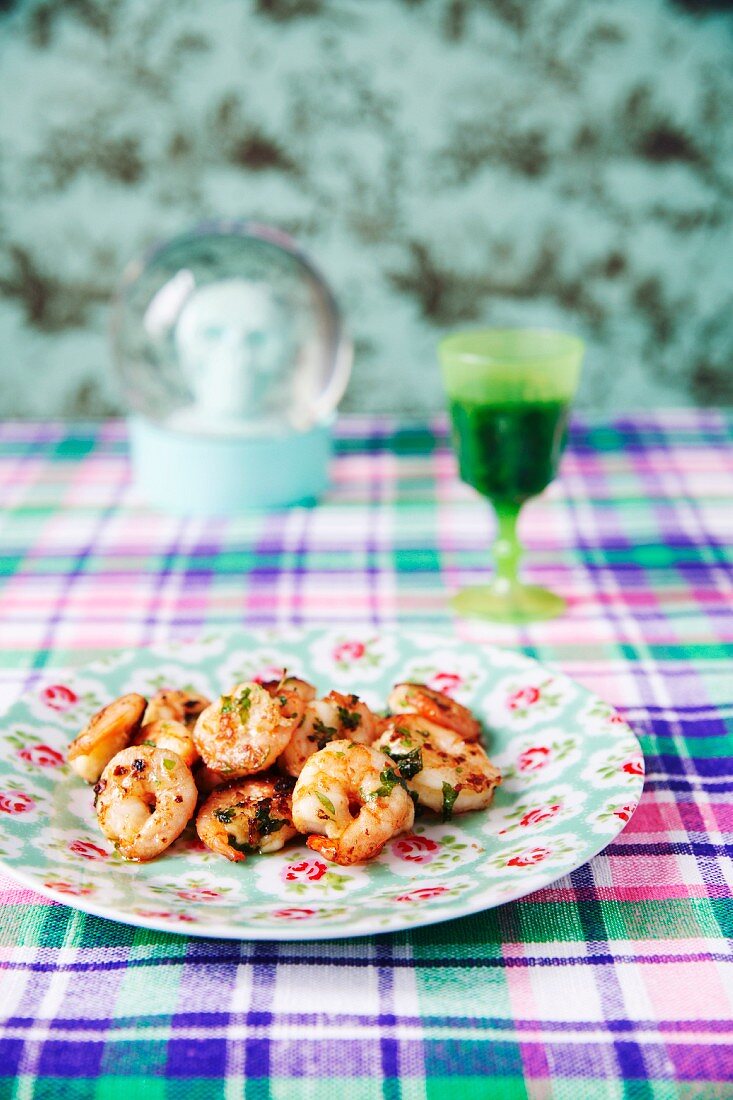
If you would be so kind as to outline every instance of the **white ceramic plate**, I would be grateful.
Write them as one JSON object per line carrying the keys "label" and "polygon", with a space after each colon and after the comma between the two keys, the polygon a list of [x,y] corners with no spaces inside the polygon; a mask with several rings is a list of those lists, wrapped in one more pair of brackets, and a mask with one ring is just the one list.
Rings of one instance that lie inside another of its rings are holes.
{"label": "white ceramic plate", "polygon": [[[643,758],[635,735],[612,708],[568,678],[518,653],[462,642],[449,634],[406,629],[396,633],[323,628],[302,631],[238,632],[207,637],[199,641],[118,653],[82,670],[64,683],[50,681],[15,705],[4,718],[0,762],[0,861],[12,875],[41,893],[78,909],[138,926],[197,935],[237,939],[308,940],[396,931],[466,915],[528,895],[580,866],[605,847],[626,824],[638,803],[643,783]],[[505,777],[488,811],[458,816],[445,823],[428,816],[417,818],[412,834],[394,839],[371,864],[344,868],[329,863],[300,843],[235,865],[201,847],[192,827],[161,857],[146,865],[125,863],[98,829],[90,790],[64,763],[65,747],[94,711],[123,692],[149,694],[161,686],[191,687],[213,697],[244,678],[271,677],[284,666],[326,690],[353,691],[380,710],[394,681],[415,678],[446,691],[473,709],[486,725],[486,747]]]}

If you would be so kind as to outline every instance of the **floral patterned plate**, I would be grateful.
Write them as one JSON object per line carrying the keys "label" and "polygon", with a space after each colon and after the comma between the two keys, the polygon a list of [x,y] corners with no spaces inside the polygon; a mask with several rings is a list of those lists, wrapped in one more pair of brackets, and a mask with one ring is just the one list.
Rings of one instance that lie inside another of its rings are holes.
{"label": "floral patterned plate", "polygon": [[[627,823],[640,797],[644,771],[642,752],[632,731],[612,708],[564,676],[518,653],[465,643],[448,634],[405,630],[394,634],[320,628],[307,631],[240,632],[109,656],[62,684],[50,682],[16,704],[5,716],[0,754],[0,861],[10,873],[40,893],[91,913],[150,928],[233,939],[321,939],[395,931],[469,914],[524,896],[577,868],[606,846]],[[215,696],[238,680],[277,676],[282,667],[314,681],[320,690],[355,691],[375,708],[383,708],[392,683],[406,679],[422,680],[472,707],[485,722],[487,749],[505,777],[489,810],[442,822],[432,817],[418,818],[411,834],[395,838],[370,865],[343,868],[329,863],[302,844],[232,865],[201,846],[192,827],[160,858],[146,865],[125,863],[98,829],[90,790],[64,763],[65,746],[94,711],[123,692],[150,693],[161,686],[189,687]]]}

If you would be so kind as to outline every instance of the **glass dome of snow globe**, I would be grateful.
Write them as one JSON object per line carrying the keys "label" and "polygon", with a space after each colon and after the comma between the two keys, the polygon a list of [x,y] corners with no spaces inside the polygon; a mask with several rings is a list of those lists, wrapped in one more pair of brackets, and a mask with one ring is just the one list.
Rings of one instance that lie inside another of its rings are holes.
{"label": "glass dome of snow globe", "polygon": [[113,353],[123,394],[130,408],[130,446],[135,482],[148,502],[177,512],[223,514],[253,507],[273,507],[316,500],[327,485],[333,418],[351,371],[351,344],[345,335],[335,299],[323,277],[291,238],[275,228],[250,222],[209,222],[159,245],[125,271],[113,306]]}

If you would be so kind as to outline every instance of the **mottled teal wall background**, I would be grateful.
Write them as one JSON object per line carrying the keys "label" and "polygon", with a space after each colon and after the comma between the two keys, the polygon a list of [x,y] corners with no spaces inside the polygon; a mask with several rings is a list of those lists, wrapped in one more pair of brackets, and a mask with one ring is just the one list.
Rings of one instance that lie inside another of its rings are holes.
{"label": "mottled teal wall background", "polygon": [[356,371],[345,402],[349,408],[424,411],[441,405],[433,348],[438,336],[451,327],[482,323],[552,324],[581,333],[590,345],[582,401],[603,408],[733,400],[733,23],[728,5],[654,0],[210,0],[0,0],[0,356],[0,414],[105,414],[121,407],[109,366],[105,328],[109,294],[124,263],[152,241],[208,216],[244,216],[273,221],[295,234],[310,250],[336,289],[357,344]]}

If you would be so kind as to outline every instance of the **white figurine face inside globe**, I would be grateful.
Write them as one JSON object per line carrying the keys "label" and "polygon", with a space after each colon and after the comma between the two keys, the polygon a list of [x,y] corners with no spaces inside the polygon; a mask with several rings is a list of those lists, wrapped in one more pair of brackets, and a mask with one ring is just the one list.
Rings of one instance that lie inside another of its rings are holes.
{"label": "white figurine face inside globe", "polygon": [[113,346],[121,384],[131,410],[154,423],[192,437],[285,437],[289,432],[306,432],[332,416],[346,384],[351,364],[350,344],[343,334],[339,312],[325,281],[289,238],[271,227],[247,223],[210,223],[161,244],[128,267],[117,296],[113,328]]}
{"label": "white figurine face inside globe", "polygon": [[267,286],[242,278],[231,278],[200,287],[193,292],[182,309],[175,328],[175,342],[183,375],[191,388],[196,412],[212,427],[221,426],[226,422],[271,420],[285,413],[289,401],[288,380],[293,368],[294,350],[287,335],[289,328],[283,309]]}

